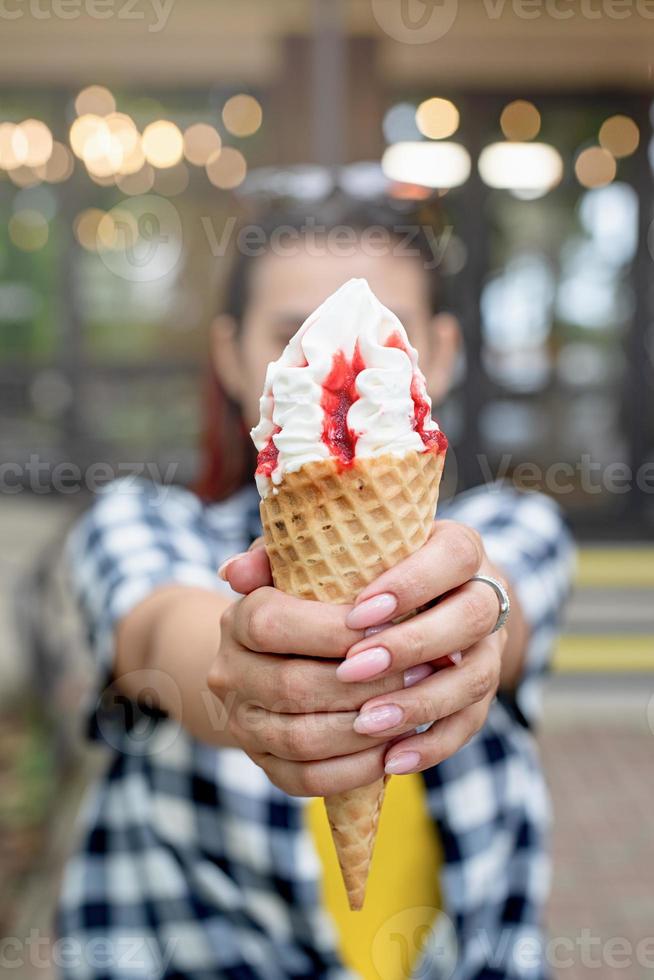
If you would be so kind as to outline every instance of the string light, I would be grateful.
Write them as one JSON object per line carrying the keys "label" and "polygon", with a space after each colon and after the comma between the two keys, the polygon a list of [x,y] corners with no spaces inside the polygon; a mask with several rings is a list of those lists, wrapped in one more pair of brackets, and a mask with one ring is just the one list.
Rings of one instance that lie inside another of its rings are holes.
{"label": "string light", "polygon": [[184,153],[187,160],[197,166],[205,166],[211,156],[218,153],[221,148],[221,139],[216,129],[211,125],[204,123],[197,123],[188,127],[184,133]]}
{"label": "string light", "polygon": [[234,189],[244,181],[247,173],[247,165],[244,157],[237,149],[226,147],[211,155],[206,165],[206,171],[208,178],[213,185],[224,190]]}
{"label": "string light", "polygon": [[580,184],[585,187],[590,188],[602,187],[611,183],[616,176],[617,166],[614,157],[606,150],[598,146],[594,146],[583,150],[576,159],[575,166],[575,173]]}
{"label": "string light", "polygon": [[438,140],[447,138],[453,135],[459,127],[460,117],[459,111],[451,101],[441,98],[430,98],[419,105],[416,111],[415,121],[420,132],[428,138]]}
{"label": "string light", "polygon": [[432,188],[446,189],[463,184],[469,177],[471,166],[470,156],[465,148],[460,144],[451,142],[437,142],[431,143],[407,141],[397,143],[387,148],[382,159],[382,170],[389,179],[407,184],[414,184]]}
{"label": "string light", "polygon": [[602,148],[609,152],[614,158],[622,158],[632,155],[638,147],[640,140],[639,128],[633,119],[625,115],[615,115],[604,121],[599,132],[599,142]]}
{"label": "string light", "polygon": [[19,211],[10,218],[8,228],[10,239],[15,246],[26,252],[33,252],[42,249],[47,243],[49,235],[49,225],[43,214],[33,209],[25,209]]}
{"label": "string light", "polygon": [[78,115],[93,114],[100,116],[106,116],[115,111],[116,107],[115,99],[111,92],[105,87],[98,85],[91,85],[80,91],[75,100],[75,109]]}
{"label": "string light", "polygon": [[174,123],[164,120],[158,120],[146,126],[142,138],[142,147],[146,160],[155,167],[164,168],[175,166],[182,158],[184,147],[183,137],[179,129]]}
{"label": "string light", "polygon": [[50,183],[60,183],[66,180],[72,175],[74,168],[73,156],[66,146],[55,140],[53,146],[52,153],[47,163],[35,168],[35,172],[41,180],[44,180]]}
{"label": "string light", "polygon": [[133,173],[121,174],[116,177],[116,184],[122,192],[130,196],[146,194],[153,188],[155,176],[154,168],[149,163],[145,163],[140,169]]}
{"label": "string light", "polygon": [[94,208],[89,208],[79,213],[76,217],[73,224],[73,231],[76,238],[80,245],[88,251],[96,251],[97,231],[100,222],[106,213],[100,209]]}
{"label": "string light", "polygon": [[155,192],[168,197],[176,196],[187,189],[189,182],[189,170],[183,161],[173,167],[162,170],[158,170],[154,175],[154,188]]}
{"label": "string light", "polygon": [[245,94],[239,94],[228,99],[223,108],[222,113],[223,122],[228,132],[237,137],[247,137],[257,132],[261,125],[263,116],[262,109],[258,101],[252,96]]}
{"label": "string light", "polygon": [[20,166],[9,171],[8,175],[10,179],[17,187],[24,188],[32,187],[41,183],[41,179],[37,173],[31,168],[26,166]]}
{"label": "string light", "polygon": [[506,139],[519,142],[533,140],[541,130],[541,115],[534,104],[525,100],[516,100],[506,105],[500,116],[500,126]]}
{"label": "string light", "polygon": [[[30,167],[40,166],[46,163],[52,154],[53,144],[53,137],[47,125],[39,120],[30,118],[21,122],[14,133],[12,140],[17,157],[20,163]],[[16,148],[20,144],[20,152]]]}
{"label": "string light", "polygon": [[548,144],[542,143],[508,142],[497,142],[484,148],[479,158],[478,168],[483,181],[490,187],[530,193],[534,196],[545,193],[559,183],[563,175],[563,161],[557,150]]}

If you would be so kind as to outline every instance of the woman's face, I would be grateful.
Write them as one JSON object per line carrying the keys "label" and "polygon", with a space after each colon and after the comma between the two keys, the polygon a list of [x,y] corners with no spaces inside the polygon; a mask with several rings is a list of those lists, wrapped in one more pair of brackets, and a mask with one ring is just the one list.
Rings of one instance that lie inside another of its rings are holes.
{"label": "woman's face", "polygon": [[[285,345],[309,314],[349,278],[365,278],[378,299],[396,314],[405,327],[412,343],[419,350],[421,366],[434,397],[439,400],[446,391],[434,391],[447,386],[458,344],[458,330],[452,317],[433,317],[430,310],[427,277],[418,258],[387,255],[369,255],[360,250],[351,256],[312,254],[298,246],[297,254],[286,256],[269,253],[256,261],[250,283],[248,302],[240,334],[236,336],[230,318],[218,317],[214,337],[214,359],[220,379],[231,395],[240,402],[246,424],[251,428],[259,420],[259,400],[268,363],[278,357]],[[445,351],[442,334],[447,334]]]}

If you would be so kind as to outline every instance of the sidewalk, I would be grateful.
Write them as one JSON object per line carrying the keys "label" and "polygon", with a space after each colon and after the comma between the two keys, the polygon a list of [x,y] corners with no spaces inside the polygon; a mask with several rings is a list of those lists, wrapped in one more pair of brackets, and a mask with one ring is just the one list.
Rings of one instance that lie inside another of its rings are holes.
{"label": "sidewalk", "polygon": [[546,703],[546,719],[540,740],[544,763],[554,803],[554,882],[549,914],[549,928],[556,975],[561,980],[614,980],[643,980],[654,977],[654,836],[651,829],[654,810],[654,781],[652,774],[654,735],[647,718],[654,722],[654,675],[605,677],[563,676],[551,680]]}

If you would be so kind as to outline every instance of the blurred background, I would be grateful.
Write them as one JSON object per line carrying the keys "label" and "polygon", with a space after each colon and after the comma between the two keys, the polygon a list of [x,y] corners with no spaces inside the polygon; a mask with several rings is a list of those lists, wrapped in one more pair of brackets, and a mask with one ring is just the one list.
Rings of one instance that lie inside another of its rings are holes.
{"label": "blurred background", "polygon": [[[654,920],[651,757],[654,734],[654,496],[653,121],[654,5],[644,0],[479,1],[475,0],[231,0],[7,0],[0,9],[0,537],[0,931],[11,937],[46,930],[82,784],[101,761],[88,756],[75,733],[75,710],[85,686],[84,655],[59,564],[62,536],[102,482],[146,466],[151,476],[185,482],[195,473],[200,425],[200,373],[235,220],[271,188],[311,199],[333,175],[364,197],[382,185],[397,199],[437,207],[437,256],[445,303],[461,319],[466,345],[456,387],[439,415],[454,447],[446,474],[449,494],[499,475],[557,496],[581,543],[577,585],[555,659],[540,739],[554,797],[556,873],[550,915],[551,934],[577,943],[560,976],[640,978],[654,974]],[[12,974],[48,976],[45,964]],[[586,929],[594,938],[589,955],[578,941]]]}

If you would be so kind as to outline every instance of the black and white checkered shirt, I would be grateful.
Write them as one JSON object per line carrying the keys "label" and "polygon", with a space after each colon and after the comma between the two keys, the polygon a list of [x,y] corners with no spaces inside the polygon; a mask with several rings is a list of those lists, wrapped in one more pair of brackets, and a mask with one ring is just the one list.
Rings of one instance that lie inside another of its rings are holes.
{"label": "black and white checkered shirt", "polygon": [[[113,749],[110,770],[92,792],[82,812],[82,841],[65,872],[58,919],[60,975],[68,980],[138,980],[161,978],[260,980],[352,977],[339,960],[335,931],[320,903],[320,865],[303,818],[306,800],[285,796],[241,750],[211,748],[194,740],[172,720],[127,701],[111,683],[115,623],[159,585],[174,582],[216,590],[228,588],[216,576],[216,568],[230,555],[245,548],[259,532],[257,491],[249,487],[222,504],[205,506],[189,491],[124,480],[109,486],[74,530],[68,544],[68,560],[75,592],[87,623],[97,670],[97,701],[91,713],[93,732]],[[440,882],[444,908],[436,936],[415,976],[538,980],[546,975],[540,919],[548,887],[548,801],[529,724],[537,714],[539,682],[545,670],[572,573],[572,542],[554,504],[543,496],[492,486],[462,494],[438,513],[478,528],[489,554],[512,582],[532,631],[524,677],[514,700],[495,699],[483,730],[449,759],[424,774],[428,803],[445,853]]]}

